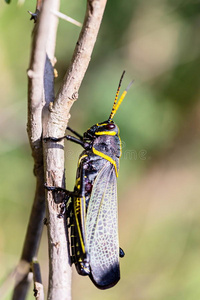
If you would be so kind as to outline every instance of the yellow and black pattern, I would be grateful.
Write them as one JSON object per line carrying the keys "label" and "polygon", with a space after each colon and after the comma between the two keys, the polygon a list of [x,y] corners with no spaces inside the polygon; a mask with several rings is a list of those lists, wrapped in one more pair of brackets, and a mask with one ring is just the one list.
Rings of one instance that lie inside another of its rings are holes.
{"label": "yellow and black pattern", "polygon": [[116,114],[116,109],[115,109],[117,101],[119,94],[120,89],[123,77],[124,77],[125,72],[124,70],[120,79],[118,87],[115,98],[111,113],[109,117],[109,120],[112,120],[113,119],[115,112]]}
{"label": "yellow and black pattern", "polygon": [[125,97],[127,93],[133,82],[134,81],[131,81],[126,89],[122,94],[119,100],[118,99],[118,103],[117,101],[119,94],[120,89],[122,80],[125,73],[125,70],[122,74],[119,84],[115,98],[111,113],[108,120],[112,120],[118,109]]}
{"label": "yellow and black pattern", "polygon": [[82,136],[72,129],[68,128],[75,136],[67,135],[60,138],[46,138],[55,142],[65,138],[82,146],[84,149],[79,158],[76,177],[76,181],[73,192],[68,191],[57,187],[49,187],[49,190],[63,192],[66,194],[66,200],[72,200],[67,202],[68,220],[70,220],[71,242],[71,258],[76,267],[77,271],[80,275],[88,275],[95,285],[101,289],[106,289],[115,285],[120,280],[119,255],[118,222],[117,189],[117,179],[119,171],[119,162],[122,152],[118,126],[114,123],[113,118],[127,93],[132,83],[131,82],[118,100],[119,93],[123,77],[125,72],[123,72],[118,87],[113,106],[109,118],[105,121],[91,126]]}

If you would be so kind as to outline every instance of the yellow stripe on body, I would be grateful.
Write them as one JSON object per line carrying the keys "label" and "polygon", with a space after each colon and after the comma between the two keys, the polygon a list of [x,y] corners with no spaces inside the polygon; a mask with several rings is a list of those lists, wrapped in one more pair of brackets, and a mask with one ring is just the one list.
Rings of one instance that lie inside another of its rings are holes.
{"label": "yellow stripe on body", "polygon": [[82,159],[88,156],[89,155],[85,154],[81,156],[78,162],[78,166],[79,166]]}
{"label": "yellow stripe on body", "polygon": [[[75,201],[74,204],[74,208],[76,223],[77,224],[78,232],[80,240],[81,246],[83,253],[85,253],[85,248],[84,243],[82,237],[81,230],[79,224],[77,213],[77,211],[80,212],[80,207],[77,207],[75,205]],[[77,202],[79,202],[79,206],[80,206],[80,204],[81,198],[77,198]],[[85,201],[85,197],[83,197],[84,202]]]}
{"label": "yellow stripe on body", "polygon": [[108,123],[103,123],[101,124],[97,123],[96,125],[99,127],[108,125]]}
{"label": "yellow stripe on body", "polygon": [[[78,189],[80,190],[80,178],[79,176],[76,180],[75,185],[77,188]],[[84,178],[87,178],[87,176],[84,176]]]}
{"label": "yellow stripe on body", "polygon": [[115,169],[116,176],[118,177],[118,172],[116,162],[109,156],[97,150],[93,147],[92,149],[93,153],[107,160],[112,164],[114,165]]}
{"label": "yellow stripe on body", "polygon": [[102,131],[100,132],[95,132],[95,135],[108,135],[113,136],[117,134],[115,131]]}
{"label": "yellow stripe on body", "polygon": [[78,189],[80,190],[80,178],[79,176],[76,180],[75,185],[77,188]]}

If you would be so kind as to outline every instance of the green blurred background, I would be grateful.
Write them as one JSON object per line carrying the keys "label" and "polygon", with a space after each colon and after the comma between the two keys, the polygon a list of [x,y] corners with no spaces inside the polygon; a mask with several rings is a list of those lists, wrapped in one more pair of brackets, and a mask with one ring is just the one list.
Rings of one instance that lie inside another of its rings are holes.
{"label": "green blurred background", "polygon": [[[115,117],[116,122],[120,128],[123,149],[118,184],[120,245],[127,255],[121,260],[121,280],[114,288],[104,291],[97,290],[88,278],[78,276],[73,268],[73,299],[136,300],[195,300],[200,299],[200,172],[200,105],[199,101],[200,89],[200,37],[199,33],[200,17],[200,0],[135,0],[109,0],[90,65],[79,92],[79,99],[74,105],[71,112],[70,126],[81,133],[93,124],[108,118],[122,71],[126,70],[123,88],[134,78],[134,83]],[[0,175],[0,280],[3,281],[16,264],[20,256],[34,193],[35,180],[32,172],[33,162],[26,132],[27,108],[27,82],[26,71],[29,63],[32,23],[26,10],[35,11],[35,1],[26,1],[22,6],[13,0],[10,5],[0,0],[0,96],[1,100],[0,119],[0,166],[1,170]],[[57,62],[56,66],[59,76],[56,80],[57,89],[70,61],[80,28],[61,20],[59,24],[56,52]],[[66,143],[66,166],[72,171],[66,175],[68,188],[73,189],[78,155],[81,150],[78,145]],[[86,1],[61,1],[61,11],[82,23],[84,17]],[[38,257],[42,267],[43,281],[46,289],[48,273],[48,253],[45,228]],[[34,299],[31,291],[28,299]],[[9,293],[4,299],[10,299]]]}

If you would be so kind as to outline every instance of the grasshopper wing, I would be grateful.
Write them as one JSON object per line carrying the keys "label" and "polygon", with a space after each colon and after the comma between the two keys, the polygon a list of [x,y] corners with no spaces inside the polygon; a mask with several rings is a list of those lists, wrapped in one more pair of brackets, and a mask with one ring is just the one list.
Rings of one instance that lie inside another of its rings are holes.
{"label": "grasshopper wing", "polygon": [[114,167],[109,161],[107,161],[95,179],[90,200],[89,202],[86,219],[86,240],[91,270],[90,278],[97,287],[101,289],[106,289],[115,285],[120,280],[119,259],[118,225],[117,191],[116,180],[116,175]]}

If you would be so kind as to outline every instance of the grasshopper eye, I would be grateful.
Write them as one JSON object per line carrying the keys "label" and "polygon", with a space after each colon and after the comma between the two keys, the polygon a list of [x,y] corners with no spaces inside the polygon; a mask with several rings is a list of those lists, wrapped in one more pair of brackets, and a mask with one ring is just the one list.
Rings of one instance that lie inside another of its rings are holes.
{"label": "grasshopper eye", "polygon": [[111,123],[109,123],[105,126],[106,128],[106,129],[110,130],[115,128],[115,124]]}

